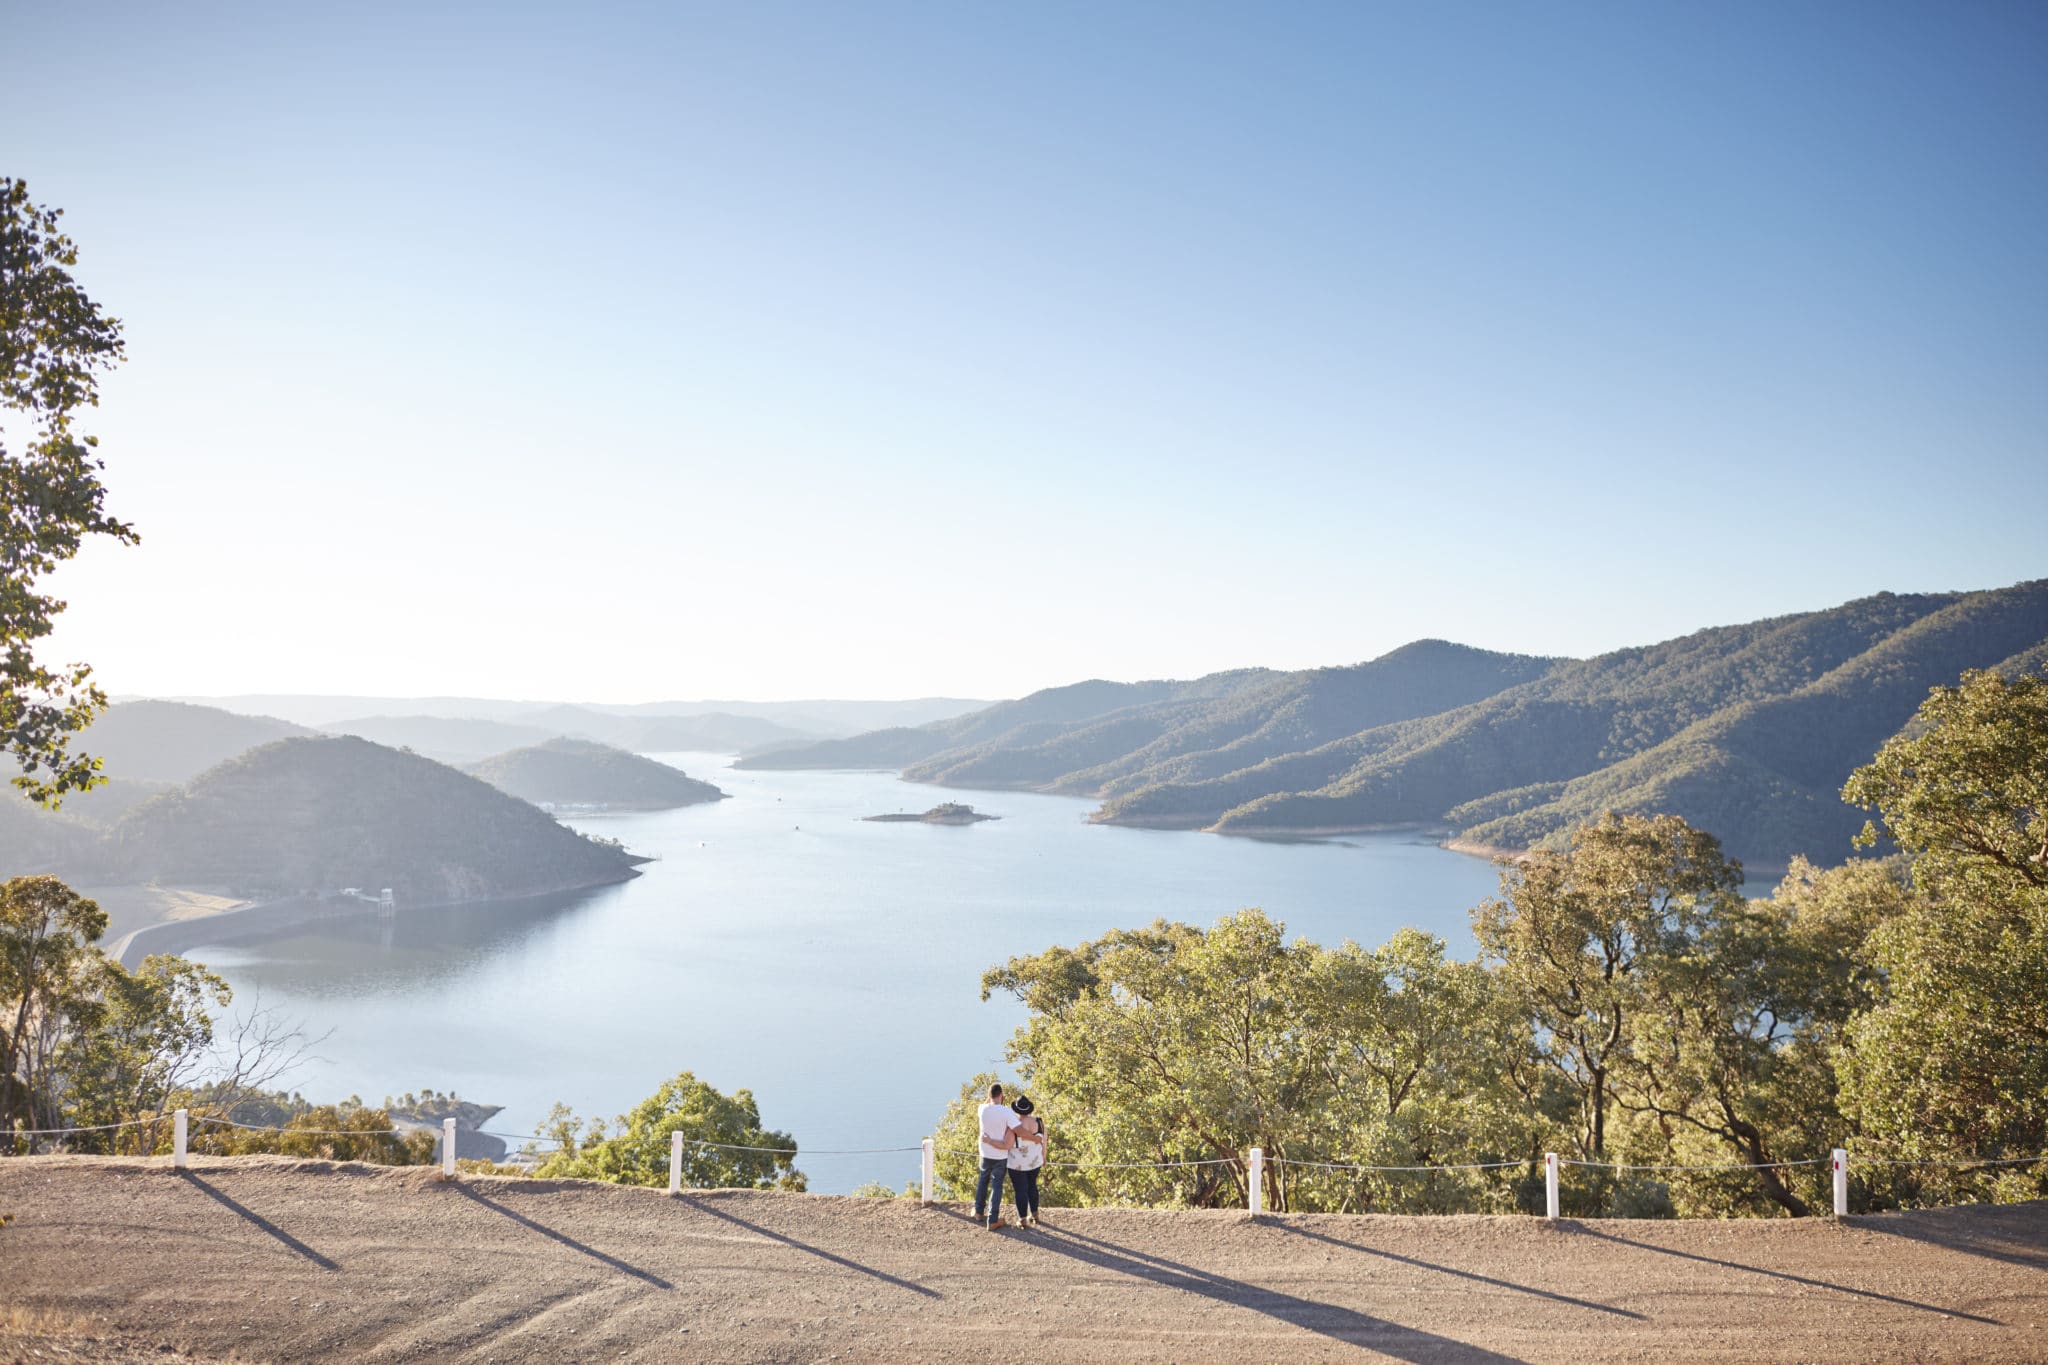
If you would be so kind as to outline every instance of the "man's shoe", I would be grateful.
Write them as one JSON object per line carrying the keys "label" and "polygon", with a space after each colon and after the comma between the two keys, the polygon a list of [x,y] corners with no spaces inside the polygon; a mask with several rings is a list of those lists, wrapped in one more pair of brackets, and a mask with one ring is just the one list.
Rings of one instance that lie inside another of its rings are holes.
{"label": "man's shoe", "polygon": [[987,1224],[987,1229],[992,1232],[996,1231],[1004,1227],[1004,1221],[1001,1217],[990,1218]]}

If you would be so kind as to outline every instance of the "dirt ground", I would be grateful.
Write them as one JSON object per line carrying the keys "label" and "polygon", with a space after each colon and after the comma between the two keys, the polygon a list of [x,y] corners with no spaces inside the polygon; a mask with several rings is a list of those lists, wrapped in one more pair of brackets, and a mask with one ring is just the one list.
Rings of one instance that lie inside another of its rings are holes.
{"label": "dirt ground", "polygon": [[930,1360],[1151,1361],[1392,1360],[1412,1362],[2048,1360],[2048,1203],[1831,1220],[1650,1223],[1471,1217],[1424,1218],[1050,1210],[1043,1230],[986,1233],[958,1206],[925,1209],[910,1201],[726,1191],[682,1195],[585,1183],[506,1180],[279,1158],[198,1159],[185,1175],[158,1161],[33,1156],[0,1160],[0,1290],[0,1360]]}

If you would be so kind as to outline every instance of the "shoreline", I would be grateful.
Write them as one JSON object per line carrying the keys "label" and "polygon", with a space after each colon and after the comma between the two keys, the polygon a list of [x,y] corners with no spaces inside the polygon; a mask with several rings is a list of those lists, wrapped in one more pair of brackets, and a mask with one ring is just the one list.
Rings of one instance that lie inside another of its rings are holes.
{"label": "shoreline", "polygon": [[[213,914],[163,921],[134,930],[104,950],[130,972],[146,957],[153,954],[185,955],[190,949],[210,944],[238,942],[287,932],[330,920],[358,920],[376,917],[374,908],[362,902],[299,896],[248,904]],[[511,895],[410,904],[397,909],[394,919],[419,911],[450,909],[467,905],[515,903],[592,890],[629,881],[641,875],[637,867],[626,869],[621,876]]]}

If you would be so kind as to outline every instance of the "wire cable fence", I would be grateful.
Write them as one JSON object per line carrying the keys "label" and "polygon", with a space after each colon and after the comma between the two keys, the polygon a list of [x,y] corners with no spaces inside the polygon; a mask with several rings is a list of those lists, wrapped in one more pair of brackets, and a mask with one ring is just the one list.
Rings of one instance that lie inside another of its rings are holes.
{"label": "wire cable fence", "polygon": [[[1964,1172],[2048,1164],[2048,1154],[1990,1158],[1912,1158],[1854,1155],[1839,1147],[1830,1156],[1747,1163],[1636,1163],[1593,1161],[1544,1153],[1540,1162],[1530,1158],[1467,1163],[1407,1164],[1340,1162],[1293,1157],[1253,1147],[1238,1156],[1134,1162],[1045,1161],[1041,1168],[1109,1172],[1185,1170],[1220,1167],[1242,1168],[1248,1210],[1255,1216],[1264,1212],[1268,1164],[1278,1176],[1288,1168],[1367,1175],[1454,1174],[1543,1167],[1547,1218],[1559,1218],[1561,1172],[1564,1167],[1621,1173],[1725,1173],[1829,1167],[1833,1176],[1834,1212],[1839,1217],[1848,1213],[1848,1174],[1851,1167],[1943,1169]],[[0,1143],[116,1132],[137,1128],[172,1127],[172,1165],[177,1168],[188,1166],[194,1127],[293,1138],[341,1138],[397,1143],[431,1130],[391,1126],[329,1129],[246,1123],[223,1116],[193,1116],[181,1108],[170,1113],[104,1124],[12,1130],[0,1134]],[[980,1159],[978,1149],[940,1148],[931,1137],[916,1145],[854,1149],[819,1149],[728,1143],[689,1137],[671,1133],[670,1192],[680,1192],[685,1148],[772,1155],[786,1160],[920,1154],[923,1203],[934,1203],[937,1157]],[[459,1130],[455,1118],[443,1118],[438,1139],[443,1176],[455,1177]],[[465,1131],[534,1147],[566,1148],[566,1139],[546,1134],[473,1129]]]}

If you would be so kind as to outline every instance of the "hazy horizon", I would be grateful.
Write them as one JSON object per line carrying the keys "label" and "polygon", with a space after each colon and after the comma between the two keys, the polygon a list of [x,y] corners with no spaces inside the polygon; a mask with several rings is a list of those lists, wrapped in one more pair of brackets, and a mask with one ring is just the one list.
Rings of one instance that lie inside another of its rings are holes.
{"label": "hazy horizon", "polygon": [[70,606],[46,657],[89,660],[110,692],[587,697],[1009,697],[1077,678],[1184,678],[1253,664],[1288,670],[1369,659],[1418,637],[1577,657],[1890,591],[1994,588],[2046,573],[2048,386],[2048,11],[2028,6],[1409,10],[1312,3],[1277,11],[1143,4],[967,13],[886,4],[597,8],[35,7],[15,16],[8,161],[79,243],[81,284],[127,327],[129,358],[83,426],[103,439],[110,509],[142,532],[139,549],[93,544],[55,580]]}

